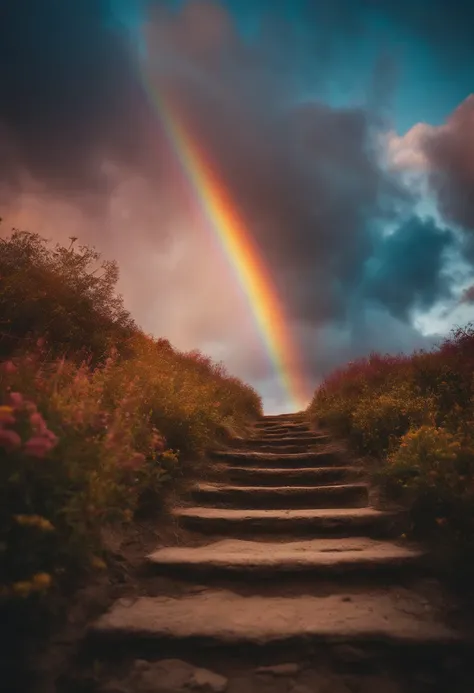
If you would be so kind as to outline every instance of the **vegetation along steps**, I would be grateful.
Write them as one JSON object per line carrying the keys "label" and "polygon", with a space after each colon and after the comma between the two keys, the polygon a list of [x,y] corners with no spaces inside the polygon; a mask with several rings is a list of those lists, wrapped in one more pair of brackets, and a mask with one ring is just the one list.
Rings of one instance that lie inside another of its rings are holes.
{"label": "vegetation along steps", "polygon": [[[150,575],[173,576],[188,586],[179,594],[163,592],[154,596],[141,595],[126,605],[119,600],[95,622],[89,634],[93,642],[107,646],[122,643],[156,656],[172,647],[173,655],[193,653],[195,659],[219,648],[238,658],[245,651],[257,664],[265,661],[284,668],[285,657],[313,657],[318,648],[357,648],[359,660],[376,645],[377,651],[423,652],[436,666],[454,652],[464,655],[468,642],[463,632],[446,621],[438,602],[429,603],[411,580],[414,572],[423,574],[429,563],[426,549],[401,541],[399,524],[404,518],[398,511],[372,507],[363,469],[328,439],[311,430],[300,415],[262,418],[255,426],[254,436],[232,448],[215,451],[210,455],[211,479],[195,481],[181,505],[173,509],[174,518],[196,539],[180,545],[161,546],[144,557]],[[284,452],[286,441],[307,447],[299,452]],[[296,680],[291,692],[313,690],[297,686]],[[369,582],[372,576],[383,575],[383,581]],[[263,441],[273,450],[262,452]],[[322,591],[322,580],[331,586]],[[299,665],[293,664],[290,671],[296,672]],[[260,441],[252,449],[252,440]]]}

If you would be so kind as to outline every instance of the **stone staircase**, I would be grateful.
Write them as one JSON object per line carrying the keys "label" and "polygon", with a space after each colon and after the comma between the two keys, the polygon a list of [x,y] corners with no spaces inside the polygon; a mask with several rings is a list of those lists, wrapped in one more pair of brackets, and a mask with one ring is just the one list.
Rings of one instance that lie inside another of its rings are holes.
{"label": "stone staircase", "polygon": [[465,642],[459,631],[443,622],[443,605],[405,584],[411,574],[423,574],[426,558],[423,550],[396,540],[398,513],[372,507],[363,469],[349,462],[345,453],[324,434],[311,430],[299,415],[266,416],[255,425],[255,433],[247,440],[238,440],[233,448],[213,452],[210,478],[196,482],[182,505],[173,511],[180,524],[197,538],[190,545],[161,547],[146,557],[149,569],[198,587],[178,595],[141,596],[129,603],[118,602],[93,625],[90,635],[94,642],[114,646],[120,644],[162,655],[171,645],[173,653],[198,653],[201,649],[247,651],[261,665],[269,651],[270,661],[285,662],[290,651],[301,659],[319,647],[395,648],[414,651],[413,647],[447,655]]}

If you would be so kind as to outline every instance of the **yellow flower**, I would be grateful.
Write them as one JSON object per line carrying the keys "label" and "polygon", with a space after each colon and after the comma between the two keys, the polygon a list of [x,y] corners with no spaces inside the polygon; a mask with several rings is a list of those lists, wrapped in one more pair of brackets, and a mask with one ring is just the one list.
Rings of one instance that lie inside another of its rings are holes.
{"label": "yellow flower", "polygon": [[101,558],[95,556],[93,557],[92,557],[90,562],[92,567],[98,569],[106,569],[106,567],[107,567],[105,563]]}
{"label": "yellow flower", "polygon": [[50,521],[45,518],[40,518],[39,517],[37,526],[42,530],[45,531],[53,531],[54,527]]}
{"label": "yellow flower", "polygon": [[49,520],[41,516],[37,515],[14,515],[13,517],[18,524],[22,526],[28,526],[35,527],[44,531],[53,531],[54,527]]}
{"label": "yellow flower", "polygon": [[5,415],[5,416],[13,414],[13,407],[6,405],[1,405],[0,408],[0,415]]}
{"label": "yellow flower", "polygon": [[32,580],[33,584],[33,588],[39,590],[46,590],[51,586],[52,582],[52,577],[47,573],[41,572],[43,573],[38,573],[34,575]]}
{"label": "yellow flower", "polygon": [[17,596],[26,597],[31,593],[33,587],[31,582],[27,581],[22,581],[13,583],[12,588],[13,591]]}

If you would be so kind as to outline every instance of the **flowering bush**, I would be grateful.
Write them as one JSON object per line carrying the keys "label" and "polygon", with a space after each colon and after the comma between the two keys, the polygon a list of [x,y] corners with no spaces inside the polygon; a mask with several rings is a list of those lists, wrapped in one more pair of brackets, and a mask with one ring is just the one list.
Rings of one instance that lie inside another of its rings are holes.
{"label": "flowering bush", "polygon": [[356,450],[379,459],[377,478],[389,490],[408,503],[411,511],[413,532],[422,532],[434,528],[446,530],[455,538],[473,542],[474,526],[474,326],[457,330],[436,349],[430,352],[419,352],[410,357],[398,357],[373,355],[350,364],[329,376],[315,394],[309,409],[309,415],[338,434],[347,437]]}
{"label": "flowering bush", "polygon": [[40,595],[85,567],[104,567],[101,555],[101,529],[106,523],[130,521],[137,510],[152,509],[161,505],[166,484],[176,478],[186,460],[199,455],[215,438],[221,425],[240,426],[260,412],[260,399],[250,388],[225,374],[224,370],[195,354],[180,354],[142,335],[137,335],[130,347],[134,356],[124,359],[114,353],[96,368],[62,359],[44,359],[43,344],[35,356],[21,356],[3,363],[0,368],[0,594],[5,600]]}
{"label": "flowering bush", "polygon": [[433,404],[432,400],[415,394],[408,384],[402,382],[394,385],[372,396],[368,393],[355,405],[351,415],[351,429],[353,436],[358,442],[360,448],[373,454],[380,455],[387,451],[392,443],[397,444],[399,438],[413,425],[432,420]]}
{"label": "flowering bush", "polygon": [[51,247],[38,235],[15,230],[10,238],[0,238],[0,618],[2,640],[13,650],[2,658],[17,663],[19,651],[25,656],[25,645],[52,625],[51,616],[64,616],[64,594],[70,595],[78,580],[90,571],[107,569],[107,557],[102,541],[104,527],[132,521],[138,515],[163,507],[168,486],[227,429],[238,433],[249,421],[261,414],[261,401],[256,392],[199,352],[180,353],[165,339],[149,338],[138,328],[114,291],[119,272],[115,262],[103,262],[96,250],[83,246]]}

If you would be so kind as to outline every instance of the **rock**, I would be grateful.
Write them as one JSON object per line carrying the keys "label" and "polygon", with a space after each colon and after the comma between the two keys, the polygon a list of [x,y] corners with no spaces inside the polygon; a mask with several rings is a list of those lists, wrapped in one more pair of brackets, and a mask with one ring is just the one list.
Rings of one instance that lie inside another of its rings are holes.
{"label": "rock", "polygon": [[198,689],[207,693],[224,693],[227,687],[228,679],[223,676],[205,669],[195,669],[189,682],[188,685],[191,689]]}
{"label": "rock", "polygon": [[334,647],[334,653],[337,658],[344,662],[349,663],[355,663],[367,660],[369,658],[369,654],[363,650],[354,646],[346,644],[342,644]]}
{"label": "rock", "polygon": [[148,670],[152,665],[148,660],[138,659],[134,661],[133,665],[133,669],[138,671],[139,670]]}
{"label": "rock", "polygon": [[191,665],[183,661],[176,659],[169,659],[156,662],[148,662],[144,660],[135,660],[133,669],[128,680],[130,693],[170,693],[170,691],[181,691],[190,681],[195,668]]}
{"label": "rock", "polygon": [[193,690],[202,693],[222,693],[226,691],[228,682],[226,678],[209,670],[197,668],[190,664],[178,659],[171,659],[154,662],[138,659],[133,664],[131,672],[123,681],[113,680],[106,684],[101,690],[105,693],[182,693]]}
{"label": "rock", "polygon": [[299,684],[290,690],[290,693],[315,693],[315,689],[311,689],[307,686],[302,684]]}
{"label": "rock", "polygon": [[262,666],[257,669],[257,673],[262,674],[271,674],[277,676],[289,676],[297,674],[300,670],[300,666],[296,663],[285,663],[272,666]]}

